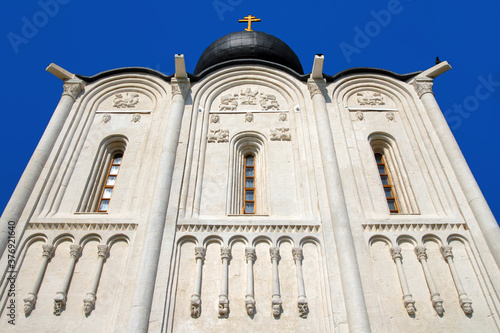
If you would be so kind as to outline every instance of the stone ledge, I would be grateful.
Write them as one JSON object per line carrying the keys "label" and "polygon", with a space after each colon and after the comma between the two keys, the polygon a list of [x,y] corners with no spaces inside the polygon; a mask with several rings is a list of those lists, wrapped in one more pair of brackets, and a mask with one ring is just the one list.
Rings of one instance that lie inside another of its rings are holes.
{"label": "stone ledge", "polygon": [[303,233],[320,232],[320,225],[286,225],[252,224],[230,224],[232,225],[224,224],[180,224],[176,227],[178,232],[251,232],[265,233],[274,232],[297,233]]}
{"label": "stone ledge", "polygon": [[431,223],[427,224],[423,223],[406,223],[402,224],[386,223],[373,223],[371,224],[362,224],[363,230],[366,232],[380,232],[387,231],[385,232],[404,231],[463,231],[468,230],[466,223]]}

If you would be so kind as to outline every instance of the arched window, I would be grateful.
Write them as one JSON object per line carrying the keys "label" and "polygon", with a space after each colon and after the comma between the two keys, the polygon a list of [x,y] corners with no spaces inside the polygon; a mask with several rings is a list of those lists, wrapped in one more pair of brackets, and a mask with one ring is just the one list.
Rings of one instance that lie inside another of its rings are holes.
{"label": "arched window", "polygon": [[389,209],[391,213],[399,213],[399,210],[395,193],[387,167],[383,154],[379,153],[374,154],[380,176],[382,184],[388,205]]}
{"label": "arched window", "polygon": [[243,210],[243,214],[255,214],[255,199],[256,195],[255,190],[255,159],[253,155],[247,154],[244,159],[245,176],[244,187],[244,204],[242,208]]}
{"label": "arched window", "polygon": [[110,204],[111,194],[115,191],[115,187],[119,170],[120,170],[127,143],[127,138],[118,135],[104,139],[100,146],[93,163],[92,170],[88,178],[78,210],[80,212],[107,212]]}
{"label": "arched window", "polygon": [[390,214],[417,214],[419,213],[414,194],[412,193],[411,185],[395,140],[389,134],[383,133],[374,133],[368,137],[374,154],[374,158],[380,178],[382,191],[388,206]]}
{"label": "arched window", "polygon": [[123,155],[122,153],[116,153],[113,157],[109,167],[103,187],[98,206],[98,212],[107,212],[109,204],[114,187],[118,174],[120,166],[122,161]]}
{"label": "arched window", "polygon": [[267,176],[265,146],[266,139],[262,134],[255,132],[243,132],[234,136],[231,142],[231,153],[229,169],[229,187],[228,191],[227,212],[230,215],[250,214],[259,215],[264,215],[268,213],[267,190],[266,180]]}

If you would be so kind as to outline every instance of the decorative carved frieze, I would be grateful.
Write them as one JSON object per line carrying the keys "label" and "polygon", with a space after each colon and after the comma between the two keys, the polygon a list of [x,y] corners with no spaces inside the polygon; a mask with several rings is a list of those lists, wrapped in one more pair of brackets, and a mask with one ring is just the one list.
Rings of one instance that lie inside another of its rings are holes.
{"label": "decorative carved frieze", "polygon": [[385,101],[384,97],[380,92],[362,91],[363,92],[358,92],[356,95],[356,100],[358,104],[358,105],[362,106],[369,105],[385,105]]}
{"label": "decorative carved frieze", "polygon": [[283,128],[276,128],[275,130],[271,130],[270,133],[270,140],[273,141],[290,141],[291,139],[291,135],[290,130],[291,129],[282,127]]}
{"label": "decorative carved frieze", "polygon": [[137,93],[131,93],[125,92],[127,93],[116,93],[113,102],[113,107],[116,108],[135,108],[135,107],[139,102],[139,94]]}
{"label": "decorative carved frieze", "polygon": [[229,140],[229,131],[227,130],[220,129],[216,129],[214,130],[210,130],[210,131],[207,137],[208,143],[227,143]]}
{"label": "decorative carved frieze", "polygon": [[134,223],[70,223],[44,222],[30,222],[27,230],[77,230],[100,231],[119,231],[136,230],[138,224]]}
{"label": "decorative carved frieze", "polygon": [[258,233],[312,233],[319,232],[321,226],[317,225],[280,225],[258,224],[183,224],[177,224],[177,232],[187,232],[218,233],[222,232],[239,233],[243,232]]}
{"label": "decorative carved frieze", "polygon": [[366,232],[397,232],[406,231],[404,232],[413,231],[423,232],[434,231],[448,231],[446,232],[455,231],[463,231],[467,230],[466,224],[460,223],[409,223],[411,224],[405,223],[372,223],[368,224],[363,224],[363,230]]}
{"label": "decorative carved frieze", "polygon": [[222,111],[233,111],[237,109],[238,105],[238,94],[227,94],[229,95],[225,95],[221,96],[221,102],[219,106],[219,110]]}

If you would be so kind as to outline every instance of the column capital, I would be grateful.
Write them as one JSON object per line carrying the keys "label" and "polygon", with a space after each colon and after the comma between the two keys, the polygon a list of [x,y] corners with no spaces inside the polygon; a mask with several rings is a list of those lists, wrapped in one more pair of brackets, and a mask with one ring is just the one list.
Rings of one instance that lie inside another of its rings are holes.
{"label": "column capital", "polygon": [[401,250],[402,249],[398,246],[394,246],[390,248],[390,252],[393,260],[400,259],[402,259]]}
{"label": "column capital", "polygon": [[47,258],[50,259],[53,257],[55,251],[55,247],[51,245],[47,244],[44,244],[42,247],[42,256]]}
{"label": "column capital", "polygon": [[254,247],[246,247],[245,249],[245,253],[246,261],[249,262],[253,262],[255,260],[256,256],[256,252]]}
{"label": "column capital", "polygon": [[413,84],[416,91],[420,99],[425,93],[429,93],[433,94],[433,89],[432,91],[433,84],[433,80],[432,78],[424,77],[418,77],[414,80]]}
{"label": "column capital", "polygon": [[279,248],[277,247],[270,247],[269,252],[270,252],[271,260],[278,260],[279,258]]}
{"label": "column capital", "polygon": [[292,250],[292,255],[294,260],[297,261],[302,261],[303,259],[303,252],[302,248],[298,247],[293,247]]}
{"label": "column capital", "polygon": [[307,86],[310,93],[311,98],[318,94],[322,94],[325,90],[326,86],[326,82],[323,78],[322,80],[317,79],[313,79],[309,78],[307,82]]}
{"label": "column capital", "polygon": [[77,97],[83,89],[84,87],[84,83],[85,82],[80,79],[76,78],[72,78],[72,79],[65,80],[63,86],[63,91],[62,96],[67,95],[76,100]]}
{"label": "column capital", "polygon": [[71,258],[78,259],[80,256],[82,252],[82,247],[79,245],[70,245],[70,254]]}
{"label": "column capital", "polygon": [[440,249],[442,254],[444,258],[444,259],[453,258],[452,247],[453,246],[447,245],[442,245]]}
{"label": "column capital", "polygon": [[195,257],[196,261],[198,259],[204,260],[205,258],[205,251],[204,247],[195,247]]}
{"label": "column capital", "polygon": [[220,248],[221,256],[222,259],[228,259],[229,261],[230,257],[230,248],[226,246],[224,246]]}
{"label": "column capital", "polygon": [[419,261],[425,260],[427,259],[426,248],[423,246],[419,246],[415,247],[415,252]]}
{"label": "column capital", "polygon": [[185,99],[187,96],[188,92],[190,88],[190,82],[189,78],[185,79],[179,78],[175,78],[175,77],[171,79],[172,96],[179,95],[180,95]]}
{"label": "column capital", "polygon": [[105,260],[108,255],[109,253],[109,246],[105,245],[98,245],[98,257],[103,257]]}

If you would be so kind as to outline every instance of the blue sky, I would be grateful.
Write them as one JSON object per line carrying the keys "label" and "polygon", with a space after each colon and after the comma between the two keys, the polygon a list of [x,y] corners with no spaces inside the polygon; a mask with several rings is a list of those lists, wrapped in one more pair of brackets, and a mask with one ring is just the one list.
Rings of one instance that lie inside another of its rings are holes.
{"label": "blue sky", "polygon": [[3,175],[0,188],[0,212],[4,209],[59,100],[62,89],[62,82],[44,70],[51,61],[74,73],[88,75],[115,68],[134,66],[149,67],[171,75],[174,70],[174,53],[185,54],[187,71],[193,72],[200,55],[211,42],[231,32],[244,29],[245,25],[237,21],[251,13],[263,21],[254,25],[254,29],[272,34],[286,42],[298,55],[306,73],[311,71],[314,54],[321,53],[325,55],[324,73],[332,75],[350,67],[376,67],[402,73],[424,70],[434,65],[434,57],[449,61],[453,68],[435,80],[434,90],[436,97],[477,180],[496,217],[500,220],[500,166],[500,60],[500,2],[491,0],[474,3],[462,1],[398,0],[382,1],[271,1],[251,0],[163,1],[25,0],[4,2],[0,18],[0,52],[3,64],[0,88],[1,113],[0,128],[0,169]]}

